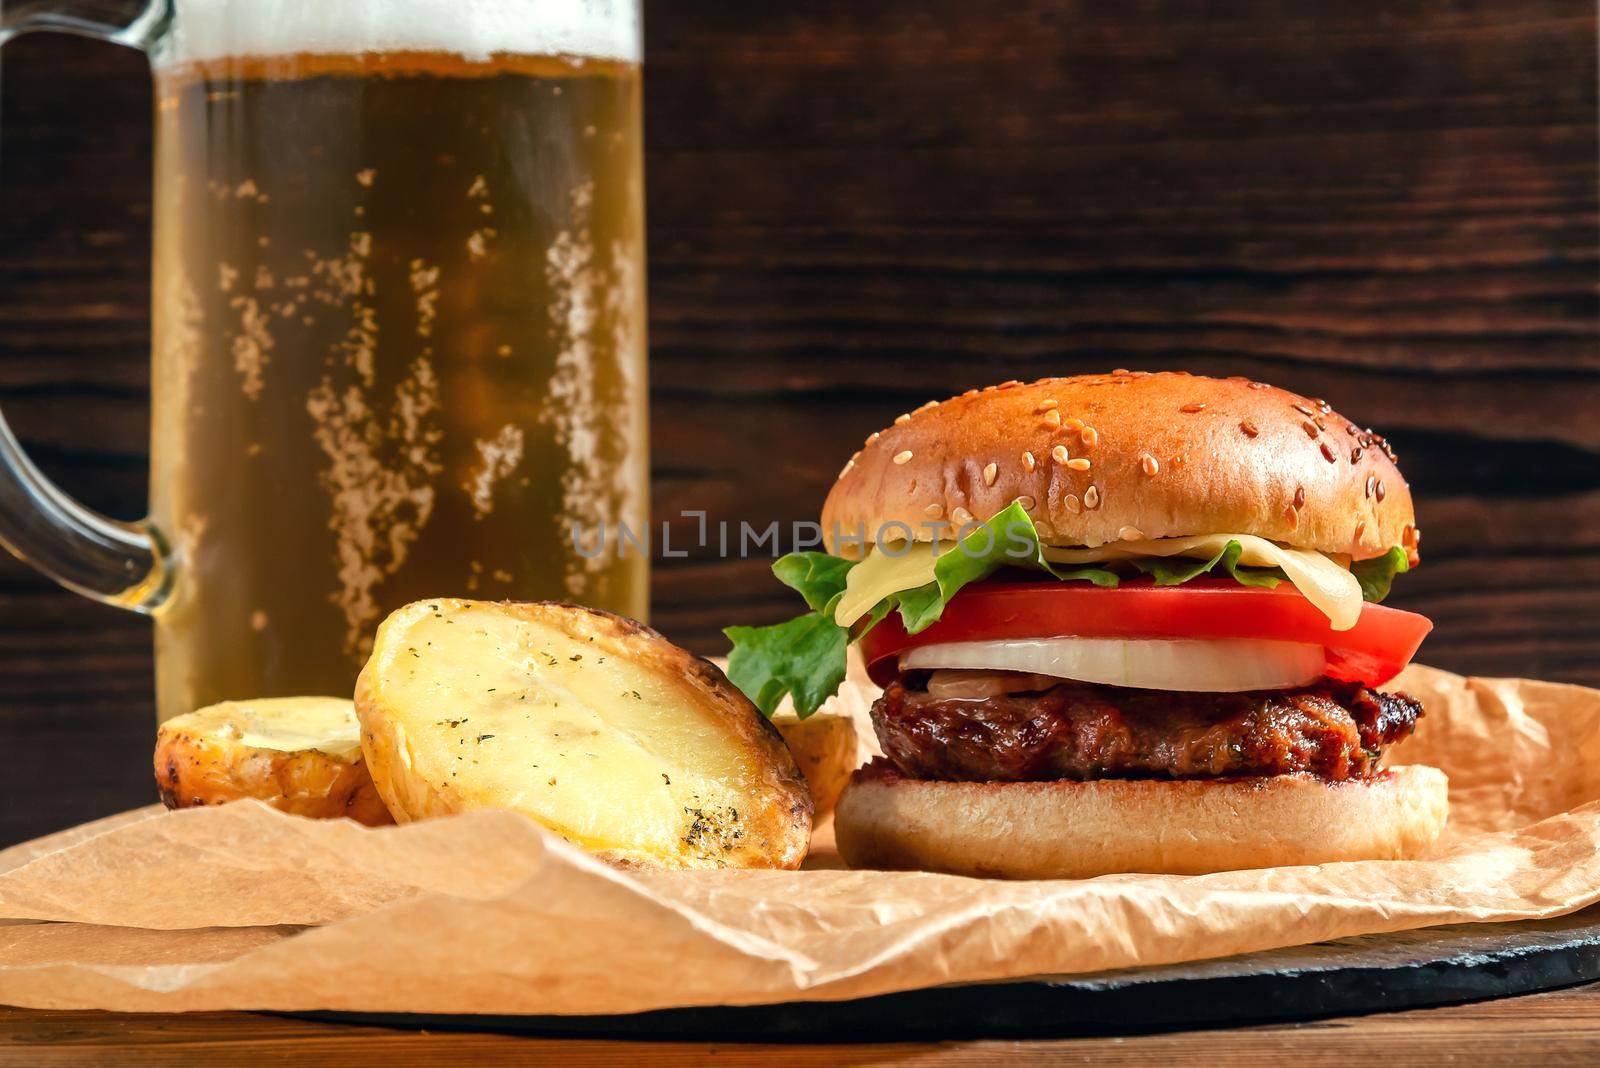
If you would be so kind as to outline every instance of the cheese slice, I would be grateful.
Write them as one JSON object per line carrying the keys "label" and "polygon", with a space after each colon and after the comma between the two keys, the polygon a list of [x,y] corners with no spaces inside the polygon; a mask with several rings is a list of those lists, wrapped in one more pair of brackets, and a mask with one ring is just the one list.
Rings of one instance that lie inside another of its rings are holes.
{"label": "cheese slice", "polygon": [[[1302,595],[1329,618],[1331,628],[1339,632],[1354,627],[1362,610],[1361,587],[1345,560],[1312,550],[1285,547],[1255,535],[1222,533],[1187,537],[1113,542],[1092,548],[1073,549],[1044,546],[1043,554],[1049,562],[1078,566],[1143,557],[1176,557],[1207,559],[1221,552],[1231,540],[1241,545],[1240,565],[1280,568]],[[847,574],[846,589],[835,609],[836,623],[848,628],[886,597],[932,583],[938,555],[958,550],[954,542],[920,543],[898,543],[875,548]]]}
{"label": "cheese slice", "polygon": [[938,554],[955,550],[955,541],[943,542],[900,542],[871,547],[866,556],[847,573],[845,590],[835,608],[835,621],[839,626],[848,628],[885,598],[906,590],[915,589],[934,581],[934,570]]}

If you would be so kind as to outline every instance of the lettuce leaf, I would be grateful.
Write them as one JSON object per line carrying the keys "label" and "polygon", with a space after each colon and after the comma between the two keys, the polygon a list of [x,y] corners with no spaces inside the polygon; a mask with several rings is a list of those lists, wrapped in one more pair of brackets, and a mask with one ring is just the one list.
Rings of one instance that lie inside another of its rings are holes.
{"label": "lettuce leaf", "polygon": [[814,611],[785,623],[764,627],[728,627],[724,632],[734,645],[729,658],[728,677],[769,718],[786,694],[791,694],[798,714],[804,719],[836,693],[846,674],[848,632],[836,624],[829,613]]}
{"label": "lettuce leaf", "polygon": [[855,562],[821,552],[792,552],[774,562],[772,570],[782,583],[801,593],[810,608],[819,612],[825,610],[845,588],[846,577]]}
{"label": "lettuce leaf", "polygon": [[934,583],[896,595],[902,620],[908,633],[917,634],[939,619],[946,604],[966,585],[986,578],[1001,568],[1009,566],[1043,570],[1062,580],[1086,580],[1102,586],[1116,586],[1119,580],[1112,571],[1095,567],[1061,569],[1052,565],[1043,557],[1036,529],[1027,513],[1019,503],[1014,502],[986,522],[972,525],[959,544],[941,552],[934,567]]}
{"label": "lettuce leaf", "polygon": [[[834,621],[834,609],[854,562],[816,552],[789,554],[773,564],[777,577],[804,597],[812,612],[795,620],[769,627],[729,627],[724,632],[734,645],[729,660],[728,677],[769,717],[786,694],[791,695],[797,715],[805,719],[835,693],[846,672],[846,647],[896,609],[908,633],[918,633],[937,621],[947,603],[959,590],[1005,566],[1041,567],[1056,573],[1042,558],[1035,528],[1021,505],[1014,503],[985,523],[973,526],[959,544],[941,553],[934,567],[935,581],[885,598],[849,632]],[[1059,577],[1084,577],[1116,585],[1116,575],[1099,569],[1086,568],[1059,573]]]}
{"label": "lettuce leaf", "polygon": [[1209,559],[1198,560],[1175,557],[1134,558],[1127,562],[1144,574],[1151,575],[1158,586],[1179,585],[1219,568],[1241,584],[1254,587],[1274,588],[1287,578],[1278,569],[1240,567],[1237,562],[1243,550],[1240,542],[1231,539],[1218,553]]}
{"label": "lettuce leaf", "polygon": [[1410,570],[1409,555],[1403,547],[1395,546],[1382,556],[1353,563],[1351,569],[1361,586],[1364,600],[1380,604],[1388,595],[1395,575]]}

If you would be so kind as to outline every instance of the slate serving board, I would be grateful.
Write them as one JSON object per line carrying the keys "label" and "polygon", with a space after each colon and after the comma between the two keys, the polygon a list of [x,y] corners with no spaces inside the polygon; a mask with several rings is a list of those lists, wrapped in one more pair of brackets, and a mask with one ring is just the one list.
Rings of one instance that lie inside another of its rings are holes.
{"label": "slate serving board", "polygon": [[846,1001],[810,1001],[756,1006],[679,1008],[624,1015],[542,1016],[310,1013],[313,1018],[414,1028],[492,1030],[569,1036],[787,1041],[876,1041],[1130,1033],[1291,1020],[1432,1006],[1544,990],[1600,978],[1600,905],[1565,917],[1510,923],[1467,924],[1361,937],[1220,959],[1157,967],[938,987]]}

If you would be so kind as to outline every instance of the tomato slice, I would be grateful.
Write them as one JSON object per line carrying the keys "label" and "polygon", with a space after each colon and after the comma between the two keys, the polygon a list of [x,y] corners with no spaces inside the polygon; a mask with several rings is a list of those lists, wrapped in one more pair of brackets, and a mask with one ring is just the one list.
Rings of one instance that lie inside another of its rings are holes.
{"label": "tomato slice", "polygon": [[1177,586],[1161,587],[1146,579],[1126,581],[1114,589],[1068,582],[976,583],[961,590],[946,606],[940,620],[914,636],[907,634],[897,614],[891,614],[863,637],[860,645],[871,676],[882,686],[893,676],[897,654],[915,646],[952,642],[1069,636],[1130,639],[1249,638],[1323,645],[1327,653],[1327,677],[1376,687],[1393,678],[1410,660],[1433,624],[1420,615],[1367,602],[1354,629],[1333,631],[1326,616],[1286,582],[1274,589],[1244,586],[1227,580],[1199,579]]}

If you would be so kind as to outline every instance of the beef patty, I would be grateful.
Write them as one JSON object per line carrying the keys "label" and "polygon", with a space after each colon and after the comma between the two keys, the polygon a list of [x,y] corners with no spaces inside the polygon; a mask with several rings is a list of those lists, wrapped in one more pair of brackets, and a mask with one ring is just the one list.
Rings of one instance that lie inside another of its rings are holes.
{"label": "beef patty", "polygon": [[1307,772],[1335,781],[1374,775],[1384,747],[1411,734],[1422,705],[1404,694],[1386,694],[1325,680],[1308,688],[1288,691],[1214,694],[1140,690],[1067,682],[1038,691],[964,700],[934,699],[924,689],[926,672],[896,678],[872,708],[872,720],[886,756],[907,776],[935,780],[998,781],[1076,780],[1103,778],[1182,778],[1250,777]]}

